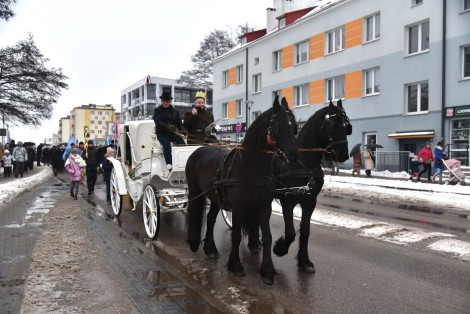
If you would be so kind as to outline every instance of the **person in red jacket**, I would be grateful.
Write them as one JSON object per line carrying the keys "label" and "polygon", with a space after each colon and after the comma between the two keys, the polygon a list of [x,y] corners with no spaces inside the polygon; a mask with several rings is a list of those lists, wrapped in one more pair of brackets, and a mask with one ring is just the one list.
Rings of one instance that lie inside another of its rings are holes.
{"label": "person in red jacket", "polygon": [[427,171],[428,173],[428,181],[432,181],[431,179],[432,167],[432,163],[434,159],[433,153],[431,149],[431,143],[427,142],[425,146],[422,148],[418,154],[418,156],[423,165],[423,169],[419,174],[417,179],[420,180],[421,175]]}

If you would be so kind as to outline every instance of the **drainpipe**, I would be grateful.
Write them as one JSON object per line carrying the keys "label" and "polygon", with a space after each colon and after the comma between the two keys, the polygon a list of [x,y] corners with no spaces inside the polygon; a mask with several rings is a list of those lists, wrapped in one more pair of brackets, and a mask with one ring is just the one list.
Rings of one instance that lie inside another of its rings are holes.
{"label": "drainpipe", "polygon": [[443,22],[442,45],[442,74],[441,72],[442,80],[442,90],[441,92],[442,96],[441,121],[441,135],[444,140],[445,138],[445,130],[446,108],[446,10],[447,4],[446,6],[447,1],[443,0]]}
{"label": "drainpipe", "polygon": [[[248,107],[248,71],[248,47],[246,47],[246,63],[245,61],[246,67],[245,72],[246,76],[245,83],[245,104],[246,124],[245,128],[247,129],[249,124]],[[246,130],[245,131],[246,133]]]}

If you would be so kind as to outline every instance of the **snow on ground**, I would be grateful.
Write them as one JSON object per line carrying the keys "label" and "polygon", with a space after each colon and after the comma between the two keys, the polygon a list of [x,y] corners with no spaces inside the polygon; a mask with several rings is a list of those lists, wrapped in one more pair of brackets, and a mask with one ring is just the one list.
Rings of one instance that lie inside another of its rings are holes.
{"label": "snow on ground", "polygon": [[31,176],[21,178],[17,178],[6,182],[1,182],[0,187],[0,206],[7,203],[11,202],[14,198],[21,194],[22,192],[31,190],[34,186],[43,182],[52,175],[52,170],[48,167],[36,174]]}

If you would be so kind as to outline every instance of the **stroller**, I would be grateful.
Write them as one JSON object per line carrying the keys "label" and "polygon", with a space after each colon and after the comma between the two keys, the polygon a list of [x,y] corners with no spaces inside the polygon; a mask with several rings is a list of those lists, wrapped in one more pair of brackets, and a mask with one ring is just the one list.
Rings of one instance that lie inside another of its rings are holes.
{"label": "stroller", "polygon": [[465,182],[465,176],[464,172],[460,169],[461,165],[461,161],[460,161],[456,159],[449,159],[447,160],[443,160],[443,163],[445,167],[449,172],[449,179],[444,183],[447,184],[454,185],[460,182],[460,183],[463,187],[466,183]]}

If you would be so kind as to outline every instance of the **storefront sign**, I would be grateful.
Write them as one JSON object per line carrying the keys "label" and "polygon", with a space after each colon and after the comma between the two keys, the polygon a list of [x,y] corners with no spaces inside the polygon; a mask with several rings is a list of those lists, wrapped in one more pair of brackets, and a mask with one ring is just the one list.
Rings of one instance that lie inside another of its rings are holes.
{"label": "storefront sign", "polygon": [[[241,123],[241,124],[238,123],[236,124],[220,125],[221,129],[220,131],[217,131],[217,134],[221,134],[236,133],[245,132],[246,130],[246,125],[245,123]],[[239,126],[237,129],[237,124],[239,124]]]}
{"label": "storefront sign", "polygon": [[465,106],[446,108],[446,115],[447,117],[464,116],[470,116],[470,105]]}

